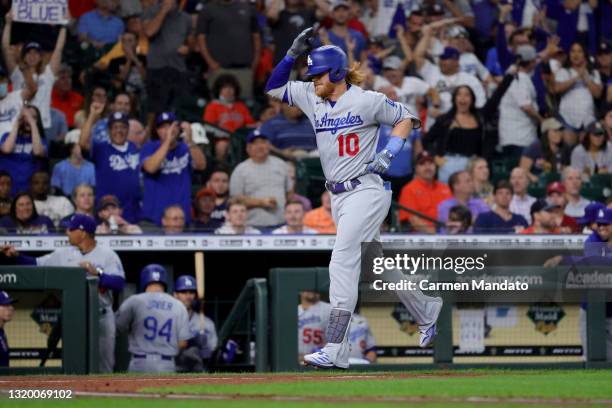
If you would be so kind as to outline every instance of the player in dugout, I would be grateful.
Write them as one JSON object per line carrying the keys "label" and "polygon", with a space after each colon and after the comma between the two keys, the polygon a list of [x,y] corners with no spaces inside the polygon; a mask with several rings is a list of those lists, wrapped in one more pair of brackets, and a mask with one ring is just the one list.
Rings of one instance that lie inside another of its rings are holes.
{"label": "player in dugout", "polygon": [[2,245],[2,253],[15,264],[21,265],[69,267],[83,267],[89,275],[99,277],[99,367],[101,372],[108,373],[113,372],[114,362],[115,340],[115,319],[112,308],[113,300],[112,291],[122,292],[125,282],[125,273],[120,259],[116,253],[109,248],[98,245],[95,239],[96,222],[93,217],[83,214],[75,214],[71,219],[67,229],[68,239],[70,246],[58,249],[51,253],[37,258],[21,254],[11,245]]}

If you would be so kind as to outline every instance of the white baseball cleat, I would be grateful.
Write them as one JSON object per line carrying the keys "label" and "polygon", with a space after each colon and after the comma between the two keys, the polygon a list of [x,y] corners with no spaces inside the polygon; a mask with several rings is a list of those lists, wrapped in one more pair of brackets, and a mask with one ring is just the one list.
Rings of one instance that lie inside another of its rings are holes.
{"label": "white baseball cleat", "polygon": [[419,346],[422,348],[426,348],[432,344],[434,340],[437,333],[437,327],[436,322],[442,308],[443,303],[442,299],[438,297],[436,302],[433,302],[433,318],[431,323],[423,326],[419,326],[419,331],[420,337]]}
{"label": "white baseball cleat", "polygon": [[305,355],[304,356],[304,364],[320,368],[333,368],[334,364],[327,353],[321,350],[317,352]]}

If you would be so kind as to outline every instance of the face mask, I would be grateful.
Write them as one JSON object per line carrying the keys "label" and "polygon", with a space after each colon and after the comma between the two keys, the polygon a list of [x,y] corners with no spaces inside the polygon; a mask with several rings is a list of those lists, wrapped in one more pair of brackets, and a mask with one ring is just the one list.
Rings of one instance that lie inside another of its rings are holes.
{"label": "face mask", "polygon": [[0,83],[0,98],[4,98],[7,95],[8,91],[8,84],[6,83]]}
{"label": "face mask", "polygon": [[223,103],[229,104],[234,102],[234,98],[226,98],[222,96],[219,96],[219,100]]}

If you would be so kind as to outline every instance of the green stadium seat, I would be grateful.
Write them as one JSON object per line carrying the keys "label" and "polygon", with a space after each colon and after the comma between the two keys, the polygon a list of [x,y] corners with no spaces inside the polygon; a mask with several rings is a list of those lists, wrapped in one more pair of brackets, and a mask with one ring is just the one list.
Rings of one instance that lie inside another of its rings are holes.
{"label": "green stadium seat", "polygon": [[173,102],[173,108],[176,113],[177,117],[183,120],[190,122],[200,122],[202,118],[204,107],[203,99],[196,95],[186,95],[175,98]]}
{"label": "green stadium seat", "polygon": [[598,201],[602,202],[605,201],[604,189],[600,186],[596,186],[591,184],[583,184],[580,193],[581,195],[589,200],[594,201]]}
{"label": "green stadium seat", "polygon": [[299,194],[306,195],[312,202],[314,208],[320,204],[320,195],[325,189],[324,185],[325,179],[319,158],[302,158],[296,162],[296,184],[300,188],[296,190]]}
{"label": "green stadium seat", "polygon": [[596,186],[604,188],[612,188],[612,174],[593,174],[590,179],[590,183],[592,186]]}
{"label": "green stadium seat", "polygon": [[546,187],[538,184],[530,184],[528,188],[528,194],[536,198],[541,198],[545,197],[546,193]]}
{"label": "green stadium seat", "polygon": [[538,183],[541,186],[545,187],[549,184],[553,182],[560,181],[560,174],[555,172],[544,172],[539,176]]}

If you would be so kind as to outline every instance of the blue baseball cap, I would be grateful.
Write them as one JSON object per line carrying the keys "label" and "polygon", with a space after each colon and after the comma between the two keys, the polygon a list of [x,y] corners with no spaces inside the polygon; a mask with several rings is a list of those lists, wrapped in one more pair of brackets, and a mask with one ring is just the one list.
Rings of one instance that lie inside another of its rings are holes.
{"label": "blue baseball cap", "polygon": [[17,300],[11,298],[9,294],[5,291],[0,291],[0,305],[9,305],[13,304],[17,302]]}
{"label": "blue baseball cap", "polygon": [[247,137],[247,143],[252,143],[255,139],[259,138],[263,138],[264,139],[269,140],[268,136],[262,133],[261,132],[259,129],[255,129],[255,130],[249,133]]}
{"label": "blue baseball cap", "polygon": [[37,52],[42,52],[43,50],[41,45],[37,42],[29,42],[23,46],[21,52],[22,57],[26,55],[29,51],[33,49],[39,51]]}
{"label": "blue baseball cap", "polygon": [[158,127],[165,123],[172,123],[177,121],[177,119],[174,113],[170,112],[162,112],[157,116],[156,121],[156,127]]}
{"label": "blue baseball cap", "polygon": [[596,220],[594,221],[598,224],[612,224],[612,209],[606,208],[599,210]]}
{"label": "blue baseball cap", "polygon": [[577,218],[576,222],[581,225],[587,225],[593,223],[596,219],[600,210],[605,209],[605,205],[599,202],[594,201],[585,206],[584,216]]}
{"label": "blue baseball cap", "polygon": [[443,53],[438,57],[441,59],[459,59],[460,55],[460,51],[455,48],[451,47],[445,47]]}
{"label": "blue baseball cap", "polygon": [[175,284],[174,290],[178,292],[185,291],[196,291],[196,282],[194,277],[187,275],[182,275],[177,278]]}
{"label": "blue baseball cap", "polygon": [[122,112],[113,112],[110,116],[108,122],[108,127],[110,128],[115,122],[119,122],[124,124],[124,125],[129,127],[129,119],[128,115]]}
{"label": "blue baseball cap", "polygon": [[66,228],[70,231],[77,230],[82,230],[86,232],[91,235],[95,234],[96,226],[96,222],[94,218],[88,215],[82,214],[74,214],[70,220],[69,226]]}

